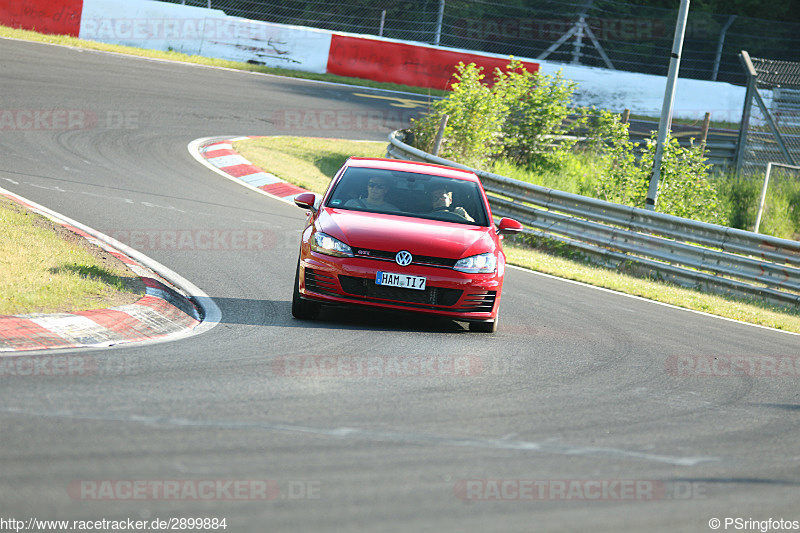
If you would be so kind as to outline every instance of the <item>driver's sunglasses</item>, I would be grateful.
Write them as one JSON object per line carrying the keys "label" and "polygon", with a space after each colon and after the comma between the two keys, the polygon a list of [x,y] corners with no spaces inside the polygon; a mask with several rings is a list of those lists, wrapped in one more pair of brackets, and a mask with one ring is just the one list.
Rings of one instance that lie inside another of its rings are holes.
{"label": "driver's sunglasses", "polygon": [[374,182],[369,182],[367,187],[381,189],[386,189],[387,185],[382,183]]}

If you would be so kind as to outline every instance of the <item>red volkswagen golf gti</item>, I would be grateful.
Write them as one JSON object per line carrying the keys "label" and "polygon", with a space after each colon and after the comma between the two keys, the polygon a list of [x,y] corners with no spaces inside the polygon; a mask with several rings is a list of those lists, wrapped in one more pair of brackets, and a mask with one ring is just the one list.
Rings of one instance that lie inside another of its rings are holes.
{"label": "red volkswagen golf gti", "polygon": [[523,228],[519,222],[504,217],[496,228],[484,190],[475,173],[449,167],[405,161],[352,157],[338,171],[322,197],[312,193],[299,194],[294,200],[297,205],[309,211],[308,224],[303,232],[292,303],[292,315],[302,319],[316,318],[322,305],[356,305],[437,315],[468,322],[471,331],[496,332],[505,267],[505,257],[501,247],[501,235],[519,232]]}

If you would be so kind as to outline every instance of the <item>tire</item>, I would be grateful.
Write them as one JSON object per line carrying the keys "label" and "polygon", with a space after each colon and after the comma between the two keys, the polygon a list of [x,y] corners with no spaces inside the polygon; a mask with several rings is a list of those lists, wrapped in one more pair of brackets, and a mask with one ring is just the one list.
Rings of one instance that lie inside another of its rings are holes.
{"label": "tire", "polygon": [[291,310],[294,318],[309,320],[317,318],[320,312],[320,304],[318,303],[303,299],[300,294],[299,289],[300,263],[299,258],[298,261],[294,285]]}
{"label": "tire", "polygon": [[499,312],[494,320],[485,322],[469,322],[469,330],[473,332],[486,333],[494,333],[497,331],[497,327],[499,319]]}

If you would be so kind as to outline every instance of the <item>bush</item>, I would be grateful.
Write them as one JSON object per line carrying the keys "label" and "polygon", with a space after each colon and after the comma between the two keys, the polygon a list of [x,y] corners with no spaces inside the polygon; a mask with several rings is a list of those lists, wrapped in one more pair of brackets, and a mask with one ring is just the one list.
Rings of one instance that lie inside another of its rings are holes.
{"label": "bush", "polygon": [[[561,181],[555,188],[597,197],[612,202],[644,208],[655,151],[655,142],[652,138],[643,148],[630,142],[627,124],[621,123],[619,116],[604,110],[569,108],[576,84],[563,78],[560,72],[554,76],[528,72],[519,61],[512,58],[506,70],[495,69],[493,86],[487,85],[482,69],[473,64],[458,64],[452,92],[447,98],[434,102],[428,114],[412,123],[416,147],[431,152],[442,116],[449,115],[439,156],[477,168],[493,168],[497,174],[535,174],[540,181]],[[700,146],[681,147],[675,139],[668,138],[662,160],[658,211],[697,220],[724,224],[727,220],[714,183],[708,177],[709,168]],[[563,175],[577,176],[578,183],[568,187],[563,184]],[[585,139],[579,146],[576,138],[565,135],[580,130]],[[571,123],[566,119],[577,110],[580,118]]]}
{"label": "bush", "polygon": [[417,147],[426,151],[432,151],[441,118],[447,114],[449,118],[445,130],[439,156],[449,159],[456,160],[466,165],[482,167],[502,149],[498,137],[506,112],[503,102],[497,100],[492,90],[483,83],[484,75],[481,68],[472,63],[466,65],[462,62],[457,65],[456,80],[451,86],[453,91],[448,98],[434,102],[429,113],[418,120],[412,120],[412,129]]}
{"label": "bush", "polygon": [[439,155],[444,158],[457,160],[462,164],[486,168],[499,159],[505,158],[521,166],[537,166],[541,168],[557,168],[564,159],[574,141],[567,140],[554,144],[552,137],[569,133],[563,123],[569,113],[569,102],[576,85],[572,82],[564,80],[560,73],[555,76],[527,72],[520,61],[512,59],[505,71],[496,68],[493,86],[486,85],[483,69],[473,63],[457,65],[452,91],[448,98],[434,102],[427,114],[418,120],[412,120],[412,128],[417,148],[432,151],[441,118],[445,115],[449,116]]}
{"label": "bush", "polygon": [[597,178],[597,185],[593,196],[614,203],[640,207],[644,206],[650,175],[638,165],[634,146],[629,137],[628,124],[623,124],[617,115],[604,110],[584,110],[583,121],[588,124],[587,141],[585,145],[588,153],[592,154],[601,161],[599,174]]}
{"label": "bush", "polygon": [[493,92],[496,99],[502,103],[506,114],[502,123],[501,132],[502,156],[518,165],[542,169],[559,167],[575,142],[571,139],[562,139],[555,143],[553,137],[563,136],[569,132],[565,122],[570,113],[570,100],[577,86],[574,82],[563,79],[560,70],[554,77],[538,72],[530,73],[525,69],[520,61],[512,60],[504,72],[496,68]]}
{"label": "bush", "polygon": [[[656,204],[657,211],[668,214],[710,223],[725,224],[728,218],[724,216],[722,204],[719,200],[715,185],[709,178],[711,165],[706,162],[702,147],[694,145],[692,138],[691,147],[682,147],[675,138],[668,136],[665,142],[660,171],[659,193]],[[645,196],[654,162],[657,142],[651,137],[639,163],[640,171],[648,173],[648,182],[645,187]]]}
{"label": "bush", "polygon": [[761,187],[762,180],[745,177],[737,179],[734,174],[720,175],[716,177],[717,186],[728,225],[734,228],[752,230],[754,226]]}

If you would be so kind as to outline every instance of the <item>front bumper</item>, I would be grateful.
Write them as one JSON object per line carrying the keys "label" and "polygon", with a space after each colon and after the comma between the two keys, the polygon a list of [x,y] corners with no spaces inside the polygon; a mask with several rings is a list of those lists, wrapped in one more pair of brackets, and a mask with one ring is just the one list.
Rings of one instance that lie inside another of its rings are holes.
{"label": "front bumper", "polygon": [[[411,311],[448,317],[468,321],[486,321],[496,318],[502,287],[502,275],[497,272],[490,274],[466,274],[447,268],[419,266],[402,268],[395,263],[359,257],[338,258],[312,252],[300,262],[300,294],[304,298],[331,305],[357,305],[402,311]],[[425,291],[375,285],[377,271],[398,272],[427,278]]]}

